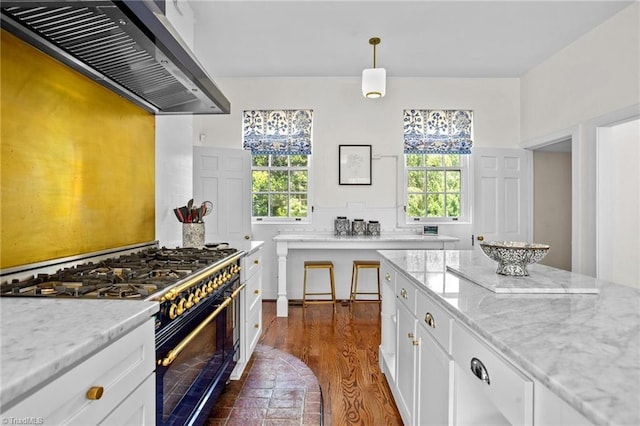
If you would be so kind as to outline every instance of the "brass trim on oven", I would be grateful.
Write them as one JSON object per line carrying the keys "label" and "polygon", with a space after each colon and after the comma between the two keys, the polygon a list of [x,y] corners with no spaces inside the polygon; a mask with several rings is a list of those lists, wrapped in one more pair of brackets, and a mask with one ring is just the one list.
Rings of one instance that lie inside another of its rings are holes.
{"label": "brass trim on oven", "polygon": [[170,365],[182,351],[211,321],[237,297],[241,290],[245,288],[246,284],[243,283],[228,297],[224,301],[221,305],[196,327],[178,344],[174,348],[168,352],[166,357],[162,359],[162,361],[158,363],[166,367]]}
{"label": "brass trim on oven", "polygon": [[233,263],[240,258],[245,255],[245,251],[239,251],[223,262],[204,269],[190,276],[187,281],[178,284],[162,292],[155,293],[153,299],[159,302],[172,301],[182,292],[194,286],[199,284],[201,280],[212,275]]}

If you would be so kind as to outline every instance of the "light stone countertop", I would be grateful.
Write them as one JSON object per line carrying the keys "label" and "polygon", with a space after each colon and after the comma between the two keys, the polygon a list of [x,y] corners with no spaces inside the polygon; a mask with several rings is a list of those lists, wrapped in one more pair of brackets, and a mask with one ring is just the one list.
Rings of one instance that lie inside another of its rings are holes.
{"label": "light stone countertop", "polygon": [[[432,296],[457,320],[465,324],[493,345],[527,374],[535,378],[588,419],[598,425],[640,425],[640,289],[596,280],[599,294],[498,294],[447,271],[446,266],[456,266],[477,262],[482,253],[463,250],[379,250],[381,255]],[[589,285],[594,278],[557,269],[555,273],[558,281]],[[539,265],[534,265],[529,270],[533,280]],[[485,279],[496,271],[487,270]]]}
{"label": "light stone countertop", "polygon": [[33,297],[2,297],[0,301],[0,406],[5,410],[16,403],[36,387],[60,375],[143,323],[159,310],[158,302],[144,301],[58,299]]}
{"label": "light stone countertop", "polygon": [[364,241],[397,242],[418,242],[422,241],[427,242],[457,242],[460,238],[443,235],[431,236],[425,236],[418,234],[410,234],[388,233],[383,233],[379,236],[339,236],[329,233],[311,233],[289,234],[279,234],[273,237],[273,241],[302,242],[336,242],[340,241],[353,242]]}

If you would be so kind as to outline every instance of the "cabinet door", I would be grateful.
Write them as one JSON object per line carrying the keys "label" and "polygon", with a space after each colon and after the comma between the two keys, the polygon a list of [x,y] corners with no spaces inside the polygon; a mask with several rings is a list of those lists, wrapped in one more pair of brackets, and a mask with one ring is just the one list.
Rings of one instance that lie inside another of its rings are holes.
{"label": "cabinet door", "polygon": [[128,426],[135,426],[154,425],[156,422],[156,389],[155,374],[151,374],[134,392],[130,395],[111,413],[99,425]]}
{"label": "cabinet door", "polygon": [[414,316],[406,307],[403,303],[398,303],[397,314],[398,335],[397,336],[397,362],[396,383],[399,393],[400,400],[396,402],[402,417],[405,424],[413,424],[414,419],[416,366],[417,343],[416,330],[416,321]]}
{"label": "cabinet door", "polygon": [[420,325],[418,329],[419,344],[417,364],[419,369],[417,387],[417,401],[416,410],[417,420],[416,424],[423,426],[434,425],[441,426],[453,424],[454,374],[454,361],[436,341],[432,335]]}
{"label": "cabinet door", "polygon": [[193,173],[193,188],[194,200],[198,203],[208,200],[213,202],[213,212],[204,219],[205,225],[205,243],[242,241],[251,237],[251,159],[250,154],[247,150],[218,148],[199,146],[195,146],[193,152],[194,156]]}
{"label": "cabinet door", "polygon": [[380,367],[383,372],[390,376],[391,381],[395,381],[396,349],[396,303],[395,290],[396,272],[384,259],[381,263],[381,279],[382,283],[381,288],[382,295],[381,310],[381,333],[380,356]]}

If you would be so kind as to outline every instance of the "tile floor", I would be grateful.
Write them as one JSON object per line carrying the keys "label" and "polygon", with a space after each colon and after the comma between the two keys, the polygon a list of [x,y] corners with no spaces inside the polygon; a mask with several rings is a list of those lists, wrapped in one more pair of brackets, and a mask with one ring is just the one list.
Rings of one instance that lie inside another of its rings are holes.
{"label": "tile floor", "polygon": [[258,344],[250,362],[240,380],[229,382],[208,419],[207,426],[287,426],[291,425],[304,426],[317,426],[322,424],[322,395],[316,376],[301,360],[291,355],[271,347]]}

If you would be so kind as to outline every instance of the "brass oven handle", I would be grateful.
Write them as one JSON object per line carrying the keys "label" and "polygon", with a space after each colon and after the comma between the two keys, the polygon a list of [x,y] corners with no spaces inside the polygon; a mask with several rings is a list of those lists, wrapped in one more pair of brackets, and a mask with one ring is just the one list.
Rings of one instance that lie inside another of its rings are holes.
{"label": "brass oven handle", "polygon": [[178,344],[172,350],[168,352],[166,357],[161,362],[162,366],[168,367],[182,351],[213,319],[237,297],[241,290],[243,290],[246,284],[242,284],[219,306],[204,320],[196,327]]}

